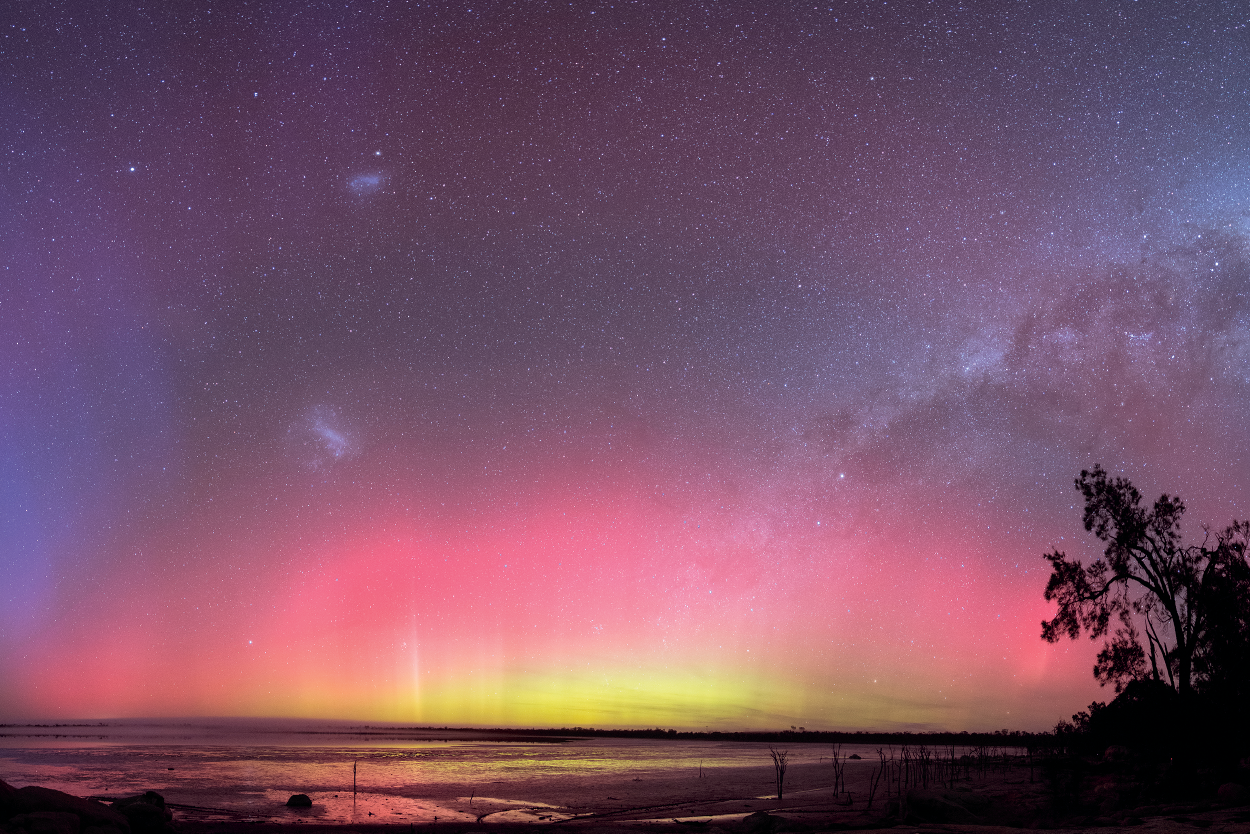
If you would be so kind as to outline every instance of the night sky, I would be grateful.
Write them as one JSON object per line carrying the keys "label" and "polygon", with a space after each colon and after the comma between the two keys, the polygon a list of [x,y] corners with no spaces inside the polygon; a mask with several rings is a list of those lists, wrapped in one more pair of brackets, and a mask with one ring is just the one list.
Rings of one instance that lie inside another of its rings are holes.
{"label": "night sky", "polygon": [[0,20],[0,717],[309,716],[466,725],[857,729],[1043,729],[1110,692],[1092,680],[1096,642],[1042,642],[1047,549],[1095,555],[1072,479],[1095,462],[1132,479],[1150,500],[1164,491],[1186,499],[1190,535],[1250,515],[1250,12],[1239,2],[475,2],[458,3],[111,4],[8,2]]}

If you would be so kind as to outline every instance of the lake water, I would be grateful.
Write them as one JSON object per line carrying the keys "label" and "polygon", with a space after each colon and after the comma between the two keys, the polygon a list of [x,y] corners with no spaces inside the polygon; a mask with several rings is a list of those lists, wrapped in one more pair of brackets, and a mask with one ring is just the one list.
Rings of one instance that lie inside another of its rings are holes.
{"label": "lake water", "polygon": [[[336,822],[523,821],[552,821],[579,814],[620,809],[723,807],[728,800],[761,800],[774,792],[774,771],[767,744],[729,741],[503,736],[474,732],[304,721],[197,720],[81,722],[73,726],[0,726],[0,779],[18,787],[34,783],[80,796],[121,797],[153,789],[162,794],[182,818]],[[788,744],[787,797],[833,799],[829,744]],[[876,746],[841,745],[842,756],[857,752],[864,760],[850,762],[845,773],[851,790],[865,784],[877,759]],[[309,794],[315,805],[310,809],[288,809],[284,802],[295,793]]]}

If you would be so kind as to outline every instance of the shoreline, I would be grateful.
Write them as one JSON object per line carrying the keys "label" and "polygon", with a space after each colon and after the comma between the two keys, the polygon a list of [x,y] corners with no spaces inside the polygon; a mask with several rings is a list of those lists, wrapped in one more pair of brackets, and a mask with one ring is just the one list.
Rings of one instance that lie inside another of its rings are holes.
{"label": "shoreline", "polygon": [[[11,834],[321,834],[470,834],[475,831],[496,834],[521,834],[542,826],[581,832],[667,832],[687,829],[708,834],[774,834],[879,830],[959,834],[1017,834],[1038,829],[1070,834],[1132,827],[1151,834],[1193,834],[1211,829],[1214,834],[1250,834],[1250,807],[1207,801],[1124,809],[1112,815],[1056,817],[1034,803],[1042,797],[1039,784],[1003,779],[992,784],[944,789],[911,789],[901,799],[880,802],[875,809],[846,807],[825,791],[810,791],[784,799],[738,796],[621,806],[580,806],[582,810],[524,803],[521,807],[454,819],[403,820],[361,819],[329,822],[291,808],[291,820],[249,818],[240,812],[170,803],[153,793],[116,801],[113,806],[36,786],[18,789],[0,782],[0,804],[14,811],[19,795],[49,805],[45,808],[28,807],[20,814],[0,814],[0,832]],[[54,817],[69,817],[75,824],[55,823]],[[136,810],[158,811],[159,816],[131,813]],[[508,818],[513,811],[529,815],[526,819]],[[1030,805],[1033,813],[1017,813]]]}
{"label": "shoreline", "polygon": [[226,735],[253,732],[256,725],[267,724],[267,735],[301,737],[332,743],[356,737],[373,744],[382,741],[482,741],[556,744],[576,740],[597,738],[648,741],[693,741],[792,744],[903,745],[936,747],[1029,749],[1045,747],[1054,740],[1050,731],[1002,730],[984,732],[939,730],[919,731],[861,730],[687,730],[652,728],[536,727],[462,727],[365,723],[336,719],[230,719],[209,717],[188,719],[114,719],[97,722],[0,722],[0,740],[33,739],[45,740],[112,739],[125,743],[129,734],[156,727],[209,729]]}
{"label": "shoreline", "polygon": [[[687,829],[708,834],[776,834],[833,831],[868,831],[881,830],[961,834],[1020,834],[1027,831],[1046,830],[1066,834],[1078,832],[1106,832],[1118,828],[1131,828],[1154,834],[1194,834],[1208,829],[1223,834],[1250,834],[1250,806],[1223,805],[1210,801],[1126,808],[1113,815],[1055,818],[1044,812],[1029,819],[1007,820],[985,807],[985,820],[959,816],[968,812],[948,803],[967,799],[953,791],[913,789],[908,792],[908,805],[901,820],[898,803],[880,802],[872,809],[842,806],[821,790],[822,797],[796,795],[786,799],[733,797],[683,801],[627,807],[602,807],[552,819],[507,820],[494,811],[474,820],[440,819],[402,822],[360,821],[331,823],[312,820],[275,821],[198,820],[176,815],[173,828],[176,834],[345,834],[345,829],[362,834],[414,834],[419,830],[428,834],[470,834],[475,831],[497,834],[520,834],[540,826],[573,831],[618,832],[662,831],[668,834]],[[994,786],[982,785],[995,791],[995,805],[1014,800],[1026,805],[1041,791],[1037,784],[1027,797],[1005,780]]]}
{"label": "shoreline", "polygon": [[1171,812],[1119,821],[1105,819],[1065,821],[1057,824],[1018,826],[984,823],[904,821],[886,817],[867,818],[817,813],[811,815],[782,809],[775,813],[735,815],[733,819],[716,819],[703,822],[679,818],[613,819],[590,815],[549,823],[491,822],[467,823],[365,823],[343,824],[246,822],[177,822],[178,834],[345,834],[346,830],[359,834],[471,834],[476,831],[492,834],[531,834],[537,826],[573,832],[662,832],[669,834],[685,829],[710,834],[803,834],[807,832],[867,831],[922,832],[929,834],[1014,834],[1043,830],[1061,834],[1107,834],[1118,829],[1128,829],[1148,834],[1194,834],[1208,830],[1225,834],[1250,834],[1250,810],[1235,808],[1175,809]]}

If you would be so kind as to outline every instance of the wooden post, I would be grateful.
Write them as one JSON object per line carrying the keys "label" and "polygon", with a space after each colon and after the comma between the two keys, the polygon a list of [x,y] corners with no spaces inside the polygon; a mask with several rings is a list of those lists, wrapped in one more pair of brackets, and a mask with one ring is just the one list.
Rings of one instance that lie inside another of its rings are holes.
{"label": "wooden post", "polygon": [[353,796],[355,796],[357,789],[357,761],[353,761]]}

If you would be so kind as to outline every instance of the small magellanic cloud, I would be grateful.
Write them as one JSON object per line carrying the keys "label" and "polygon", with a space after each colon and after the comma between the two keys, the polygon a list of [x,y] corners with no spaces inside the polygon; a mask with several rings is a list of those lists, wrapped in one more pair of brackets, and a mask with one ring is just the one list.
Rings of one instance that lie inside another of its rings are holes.
{"label": "small magellanic cloud", "polygon": [[361,197],[376,194],[385,185],[386,179],[385,175],[379,172],[370,172],[353,175],[348,181],[348,189],[356,196]]}

